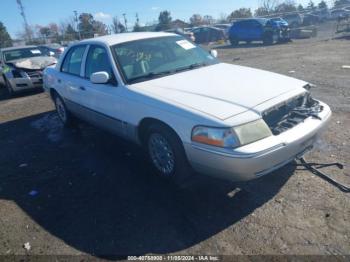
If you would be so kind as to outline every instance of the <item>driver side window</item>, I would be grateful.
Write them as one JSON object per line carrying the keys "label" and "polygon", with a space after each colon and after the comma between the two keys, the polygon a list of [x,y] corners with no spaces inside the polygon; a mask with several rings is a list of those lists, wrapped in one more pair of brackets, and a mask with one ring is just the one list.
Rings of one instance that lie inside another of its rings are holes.
{"label": "driver side window", "polygon": [[88,54],[86,60],[85,73],[85,77],[90,79],[91,75],[94,73],[103,71],[108,73],[110,77],[110,79],[114,79],[113,74],[112,68],[106,51],[105,48],[98,46],[90,46]]}

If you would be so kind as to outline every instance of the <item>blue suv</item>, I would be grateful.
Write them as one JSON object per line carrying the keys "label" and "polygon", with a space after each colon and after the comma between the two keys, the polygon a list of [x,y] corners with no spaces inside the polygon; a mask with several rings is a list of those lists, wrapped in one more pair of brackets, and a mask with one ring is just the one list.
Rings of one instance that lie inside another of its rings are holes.
{"label": "blue suv", "polygon": [[246,19],[235,22],[232,26],[229,31],[229,38],[231,45],[235,46],[239,44],[240,41],[244,41],[248,43],[255,41],[262,41],[264,44],[269,45],[273,44],[279,41],[288,40],[289,36],[289,27],[279,22],[269,19],[260,18],[258,19]]}

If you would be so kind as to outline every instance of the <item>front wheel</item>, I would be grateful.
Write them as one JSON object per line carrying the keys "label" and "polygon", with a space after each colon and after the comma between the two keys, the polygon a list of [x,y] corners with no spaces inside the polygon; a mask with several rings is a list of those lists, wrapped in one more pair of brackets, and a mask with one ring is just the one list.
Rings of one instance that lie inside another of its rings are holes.
{"label": "front wheel", "polygon": [[7,95],[9,98],[13,97],[14,93],[14,91],[9,81],[5,78],[5,86],[7,91]]}
{"label": "front wheel", "polygon": [[230,40],[231,46],[238,46],[239,45],[239,41],[238,38],[234,37],[232,37],[228,40]]}
{"label": "front wheel", "polygon": [[164,179],[172,181],[179,185],[181,185],[191,176],[192,170],[187,160],[181,140],[172,129],[162,124],[152,124],[147,130],[144,141],[144,147],[147,154],[153,170],[158,176]]}

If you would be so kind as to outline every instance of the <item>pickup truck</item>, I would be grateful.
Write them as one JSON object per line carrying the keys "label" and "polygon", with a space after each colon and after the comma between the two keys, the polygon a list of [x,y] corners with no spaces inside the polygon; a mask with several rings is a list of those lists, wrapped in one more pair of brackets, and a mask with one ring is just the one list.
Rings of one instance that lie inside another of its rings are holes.
{"label": "pickup truck", "polygon": [[188,178],[194,171],[234,181],[245,181],[261,177],[283,166],[311,150],[318,135],[330,118],[331,110],[326,104],[313,98],[309,92],[310,84],[306,82],[278,74],[241,66],[223,63],[218,60],[216,50],[207,51],[178,35],[167,33],[152,33],[130,33],[106,36],[82,41],[71,46],[65,51],[55,68],[51,67],[44,70],[44,87],[54,101],[59,118],[65,126],[70,126],[78,117],[139,145],[143,148],[155,173],[160,176],[178,182]]}

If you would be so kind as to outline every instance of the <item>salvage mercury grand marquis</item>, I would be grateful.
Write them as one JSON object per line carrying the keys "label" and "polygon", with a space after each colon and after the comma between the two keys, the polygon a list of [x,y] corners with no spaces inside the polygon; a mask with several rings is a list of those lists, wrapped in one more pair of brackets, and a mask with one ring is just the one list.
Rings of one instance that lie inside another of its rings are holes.
{"label": "salvage mercury grand marquis", "polygon": [[245,181],[261,177],[283,166],[304,154],[311,149],[318,135],[331,117],[331,109],[324,103],[312,98],[309,91],[311,84],[286,76],[247,67],[222,63],[217,60],[215,50],[208,52],[180,36],[167,33],[126,33],[81,41],[67,49],[55,68],[47,68],[44,72],[44,87],[51,96],[55,104],[59,118],[68,127],[77,117],[141,145],[145,150],[156,173],[180,181],[191,174],[191,170],[235,181]]}

